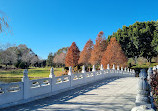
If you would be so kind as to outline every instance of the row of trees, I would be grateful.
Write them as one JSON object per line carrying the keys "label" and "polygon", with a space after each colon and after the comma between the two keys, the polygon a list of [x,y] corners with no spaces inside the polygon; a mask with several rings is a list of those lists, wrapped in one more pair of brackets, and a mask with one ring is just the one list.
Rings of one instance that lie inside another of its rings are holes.
{"label": "row of trees", "polygon": [[6,49],[1,49],[0,54],[0,63],[6,65],[6,66],[9,65],[14,65],[18,68],[29,68],[27,67],[32,66],[39,67],[44,66],[46,65],[46,61],[42,60],[40,60],[38,56],[29,48],[25,45],[23,44],[18,45],[20,46],[13,46]]}
{"label": "row of trees", "polygon": [[[156,57],[158,54],[158,21],[150,21],[146,22],[137,22],[132,25],[128,26],[129,27],[125,26],[124,25],[122,29],[118,29],[118,31],[114,33],[110,36],[109,35],[107,40],[106,40],[102,31],[99,33],[96,39],[95,44],[90,40],[87,42],[83,50],[80,54],[75,54],[79,52],[78,50],[76,52],[72,52],[71,52],[72,48],[69,52],[73,53],[66,55],[68,56],[65,62],[66,66],[70,66],[70,63],[72,66],[79,64],[86,64],[84,65],[93,64],[108,64],[103,62],[104,61],[109,62],[109,64],[112,60],[115,63],[119,63],[125,65],[123,61],[127,61],[127,58],[132,58],[135,60],[135,64],[137,64],[137,59],[141,57],[145,58],[149,61],[147,62],[151,62],[152,58]],[[75,55],[79,55],[76,59],[76,63],[72,64],[73,60],[70,61],[69,59],[71,59],[73,54],[74,53]],[[71,47],[74,47],[74,43],[75,44],[74,42]],[[117,58],[117,61],[114,60],[114,58]],[[116,40],[113,38],[114,36],[116,39]],[[79,49],[75,46],[76,47],[75,49]],[[116,41],[117,39],[118,43]],[[113,48],[116,47],[118,48]],[[121,61],[122,58],[122,63]],[[108,48],[107,46],[108,44]],[[125,57],[124,55],[125,53]]]}
{"label": "row of trees", "polygon": [[72,44],[68,49],[65,60],[65,64],[67,67],[71,66],[73,67],[79,65],[87,65],[85,66],[92,65],[98,65],[103,64],[104,68],[106,68],[107,64],[110,64],[112,66],[114,64],[116,64],[122,66],[126,66],[127,64],[127,59],[124,53],[121,48],[120,44],[118,43],[114,37],[109,40],[111,41],[107,43],[107,41],[105,39],[104,34],[101,30],[98,35],[96,39],[96,44],[92,44],[94,43],[90,40],[87,42],[81,54],[79,50],[74,41]]}
{"label": "row of trees", "polygon": [[[47,60],[42,60],[30,49],[25,45],[13,46],[6,49],[0,49],[0,63],[3,64],[7,65],[11,65],[15,64],[16,67],[20,67],[22,66],[27,67],[32,66],[39,67],[44,66],[42,67],[49,66],[53,66],[62,67],[66,65],[67,66],[86,65],[86,66],[95,64],[96,65],[103,64],[105,68],[107,63],[113,64],[120,64],[124,66],[128,64],[125,63],[127,62],[127,58],[133,58],[137,63],[137,58],[139,57],[143,57],[147,59],[150,63],[152,58],[157,56],[158,52],[158,20],[157,22],[153,21],[149,22],[137,22],[132,25],[128,26],[123,26],[123,28],[118,30],[117,32],[113,33],[113,35],[109,36],[107,40],[105,38],[103,31],[99,32],[95,41],[95,45],[91,39],[87,41],[83,50],[83,51],[80,52],[74,41],[70,47],[65,47],[60,49],[55,53],[50,53]],[[8,27],[7,22],[5,22],[5,20],[1,18],[0,22],[1,20],[0,33],[5,30],[3,29],[2,28],[2,23],[6,27]]]}
{"label": "row of trees", "polygon": [[118,29],[117,32],[113,33],[114,34],[108,37],[108,41],[109,41],[111,37],[115,36],[117,40],[120,44],[125,54],[128,58],[132,58],[136,61],[134,62],[137,63],[137,58],[139,57],[143,57],[147,59],[149,63],[150,61],[151,63],[151,59],[156,56],[158,55],[158,21],[151,21],[146,22],[137,22],[132,25],[128,26],[123,26],[122,29]]}
{"label": "row of trees", "polygon": [[[4,44],[6,45],[0,45],[0,64],[6,66],[6,68],[8,68],[7,66],[9,65],[13,65],[18,68],[28,68],[29,66],[38,67],[47,67],[45,66],[61,67],[65,66],[65,58],[68,48],[69,47],[64,47],[60,49],[55,53],[50,53],[47,60],[40,59],[37,54],[36,54],[32,51],[33,50],[29,48],[24,44],[20,44],[19,46],[8,44]],[[0,68],[1,67],[3,66],[0,66]]]}

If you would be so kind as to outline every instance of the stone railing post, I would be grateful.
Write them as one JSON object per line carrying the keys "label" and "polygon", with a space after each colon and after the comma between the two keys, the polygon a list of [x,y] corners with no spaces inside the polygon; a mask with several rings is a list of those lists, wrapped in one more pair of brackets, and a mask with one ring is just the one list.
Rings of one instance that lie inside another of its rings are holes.
{"label": "stone railing post", "polygon": [[55,84],[56,83],[54,71],[53,67],[51,67],[50,71],[49,78],[51,78],[51,89],[52,93],[54,88],[53,87]]}
{"label": "stone railing post", "polygon": [[[147,79],[147,74],[145,70],[146,69],[142,69],[139,75],[138,89],[138,93],[136,97],[136,107],[135,107],[130,111],[155,111],[155,110],[151,108],[153,108],[152,106],[152,102],[150,105],[149,94],[149,86],[146,79]],[[151,70],[149,67],[148,73],[152,71]]]}
{"label": "stone railing post", "polygon": [[110,67],[109,64],[107,64],[107,68],[109,71]]}
{"label": "stone railing post", "polygon": [[154,108],[155,108],[154,102],[153,95],[150,84],[152,80],[151,81],[151,77],[153,74],[153,70],[151,66],[148,70],[148,76],[147,76],[149,87],[150,95],[150,99],[151,107]]}
{"label": "stone railing post", "polygon": [[125,66],[124,73],[127,74],[127,68]]}
{"label": "stone railing post", "polygon": [[147,80],[147,74],[145,70],[146,69],[142,69],[139,75],[138,90],[138,92],[136,98],[136,103],[137,107],[139,105],[145,105],[149,104],[149,88],[146,78]]}
{"label": "stone railing post", "polygon": [[114,63],[112,68],[113,74],[115,74],[115,67]]}
{"label": "stone railing post", "polygon": [[121,74],[123,74],[123,67],[121,67]]}
{"label": "stone railing post", "polygon": [[129,74],[130,73],[129,68],[127,70],[127,74]]}
{"label": "stone railing post", "polygon": [[[102,64],[101,63],[100,69],[100,73],[102,74],[104,74],[104,69]],[[102,75],[102,77],[103,76],[105,75]]]}
{"label": "stone railing post", "polygon": [[93,65],[93,69],[92,70],[94,79],[95,79],[96,73],[95,65]]}
{"label": "stone railing post", "polygon": [[126,73],[127,70],[125,66],[124,70]]}
{"label": "stone railing post", "polygon": [[54,72],[53,66],[50,71],[49,79],[50,78],[54,78],[55,77]]}
{"label": "stone railing post", "polygon": [[70,65],[68,75],[69,75],[70,85],[70,89],[72,86],[72,84],[74,76],[72,71],[72,67]]}
{"label": "stone railing post", "polygon": [[121,70],[119,68],[119,65],[117,65],[117,70]]}
{"label": "stone railing post", "polygon": [[74,74],[72,72],[72,67],[70,65],[68,75],[72,76],[70,75]]}
{"label": "stone railing post", "polygon": [[83,73],[87,72],[85,70],[85,66],[83,64],[82,69],[82,73]]}
{"label": "stone railing post", "polygon": [[109,64],[107,64],[107,69],[109,75],[110,72],[110,68]]}
{"label": "stone railing post", "polygon": [[113,68],[111,69],[115,70],[115,65],[113,63]]}
{"label": "stone railing post", "polygon": [[23,77],[22,80],[24,87],[23,89],[24,93],[23,91],[24,97],[24,99],[28,99],[29,97],[30,92],[29,91],[30,87],[29,80],[30,82],[28,75],[28,70],[26,68],[23,73]]}
{"label": "stone railing post", "polygon": [[132,73],[132,69],[130,69],[130,73]]}
{"label": "stone railing post", "polygon": [[153,74],[153,70],[151,66],[148,70],[148,77],[147,77],[149,85],[150,85],[151,81],[151,77]]}
{"label": "stone railing post", "polygon": [[121,67],[121,71],[123,71],[123,67]]}
{"label": "stone railing post", "polygon": [[93,67],[92,72],[95,72],[96,71],[95,66],[94,64]]}
{"label": "stone railing post", "polygon": [[119,73],[120,69],[119,70],[119,65],[117,65],[117,73]]}
{"label": "stone railing post", "polygon": [[143,78],[147,79],[147,74],[145,70],[146,69],[141,69],[140,74],[139,72],[139,77],[145,77]]}
{"label": "stone railing post", "polygon": [[104,70],[102,63],[101,66],[100,70]]}

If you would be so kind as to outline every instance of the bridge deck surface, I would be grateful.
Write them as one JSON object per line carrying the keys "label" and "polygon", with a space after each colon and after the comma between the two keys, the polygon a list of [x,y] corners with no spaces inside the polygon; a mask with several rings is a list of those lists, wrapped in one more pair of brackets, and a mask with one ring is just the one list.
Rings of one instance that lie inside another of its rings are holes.
{"label": "bridge deck surface", "polygon": [[4,109],[2,110],[7,111],[25,111],[36,110],[40,111],[44,110],[49,111],[55,110],[56,111],[68,111],[72,110],[77,111],[129,111],[133,108],[135,100],[137,87],[138,78],[132,77],[129,77],[125,78],[115,78],[111,79],[103,80],[99,82],[84,86],[84,87],[77,88],[73,90],[62,93],[55,96],[53,96],[46,98],[38,100],[28,103]]}

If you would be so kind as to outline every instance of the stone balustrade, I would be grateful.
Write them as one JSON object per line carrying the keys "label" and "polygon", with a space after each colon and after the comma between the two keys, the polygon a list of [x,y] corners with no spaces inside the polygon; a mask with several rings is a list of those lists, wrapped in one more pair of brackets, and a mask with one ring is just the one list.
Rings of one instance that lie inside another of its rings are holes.
{"label": "stone balustrade", "polygon": [[142,69],[139,75],[138,90],[136,98],[136,107],[135,107],[130,111],[155,111],[155,107],[153,101],[154,103],[153,98],[153,96],[151,90],[150,81],[151,83],[151,77],[154,73],[153,72],[158,69],[158,65],[157,68],[155,65],[152,69],[152,67],[149,68],[147,72],[149,73],[147,74],[145,69]]}
{"label": "stone balustrade", "polygon": [[69,69],[68,75],[58,76],[60,77],[55,77],[53,68],[51,68],[49,78],[45,78],[34,80],[29,80],[28,74],[28,70],[24,70],[24,75],[22,79],[22,82],[11,83],[5,84],[0,84],[0,108],[3,108],[19,104],[21,104],[36,100],[42,98],[47,97],[66,91],[89,84],[90,83],[94,83],[94,82],[108,78],[119,77],[126,77],[135,76],[135,72],[132,70],[123,70],[123,68],[120,70],[119,66],[117,66],[117,70],[115,70],[115,66],[113,64],[113,69],[110,69],[109,65],[108,64],[107,69],[103,69],[103,67],[101,64],[101,70],[97,70],[97,72],[94,65],[93,68],[92,72],[87,72],[86,73],[85,68],[83,65],[82,72],[77,74],[73,74],[71,66]]}

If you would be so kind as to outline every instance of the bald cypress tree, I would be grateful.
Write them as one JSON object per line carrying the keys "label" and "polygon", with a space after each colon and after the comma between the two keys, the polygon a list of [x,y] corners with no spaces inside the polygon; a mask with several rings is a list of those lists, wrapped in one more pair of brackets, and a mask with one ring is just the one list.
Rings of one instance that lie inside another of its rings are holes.
{"label": "bald cypress tree", "polygon": [[90,58],[91,56],[91,52],[93,48],[93,40],[92,42],[90,38],[85,45],[82,52],[81,51],[80,57],[78,63],[84,65],[88,65],[89,63]]}
{"label": "bald cypress tree", "polygon": [[99,34],[97,36],[96,40],[96,44],[95,44],[93,49],[91,53],[90,62],[92,65],[99,64],[100,64],[102,57],[103,53],[105,50],[107,45],[105,44],[107,44],[105,39],[103,31],[99,32]]}
{"label": "bald cypress tree", "polygon": [[73,67],[77,65],[78,63],[80,51],[79,51],[78,47],[77,47],[75,42],[72,43],[72,44],[68,49],[65,60],[65,64],[67,67],[72,66]]}
{"label": "bald cypress tree", "polygon": [[101,64],[105,67],[103,68],[107,68],[107,64],[110,64],[111,67],[113,64],[121,66],[123,66],[123,67],[127,65],[127,59],[124,53],[121,48],[120,44],[117,42],[115,37],[113,37],[109,40],[111,41],[109,42],[106,50],[103,55],[101,62]]}

